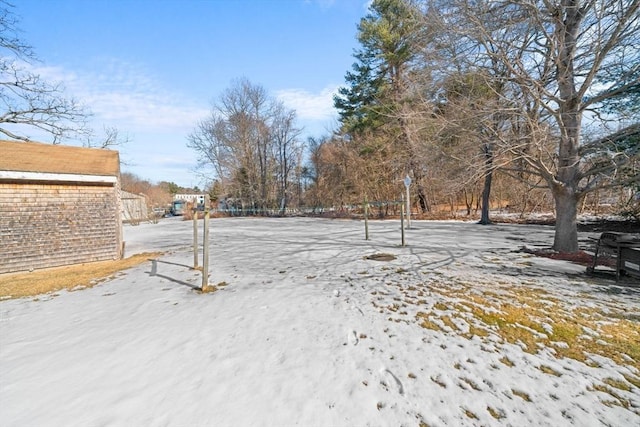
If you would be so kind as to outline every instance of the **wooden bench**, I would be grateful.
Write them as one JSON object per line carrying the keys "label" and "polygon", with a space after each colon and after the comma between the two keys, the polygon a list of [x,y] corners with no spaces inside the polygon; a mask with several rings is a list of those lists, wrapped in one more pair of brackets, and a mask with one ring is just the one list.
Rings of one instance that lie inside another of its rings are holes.
{"label": "wooden bench", "polygon": [[620,269],[625,273],[636,278],[640,278],[640,248],[636,247],[621,247],[620,250],[619,259]]}
{"label": "wooden bench", "polygon": [[613,232],[604,232],[597,240],[592,266],[586,270],[590,273],[594,273],[599,254],[603,253],[607,253],[615,255],[616,261],[615,273],[617,282],[622,274],[626,274],[640,279],[640,235],[636,234]]}

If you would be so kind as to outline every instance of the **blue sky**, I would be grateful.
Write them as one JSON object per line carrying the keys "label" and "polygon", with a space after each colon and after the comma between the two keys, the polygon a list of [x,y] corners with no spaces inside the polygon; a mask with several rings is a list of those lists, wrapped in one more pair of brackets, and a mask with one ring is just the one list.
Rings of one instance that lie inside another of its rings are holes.
{"label": "blue sky", "polygon": [[21,20],[22,38],[33,46],[41,62],[35,65],[39,74],[48,80],[63,83],[67,94],[85,105],[93,112],[92,125],[99,135],[105,127],[115,127],[131,141],[119,148],[124,170],[155,182],[166,180],[185,186],[201,185],[205,182],[194,172],[196,153],[186,147],[187,135],[193,131],[198,121],[208,115],[213,101],[238,78],[246,78],[254,84],[263,86],[271,95],[297,111],[300,126],[304,127],[303,137],[324,135],[335,125],[337,114],[333,108],[332,97],[354,60],[357,24],[367,11],[367,0],[39,0],[20,0],[14,10]]}

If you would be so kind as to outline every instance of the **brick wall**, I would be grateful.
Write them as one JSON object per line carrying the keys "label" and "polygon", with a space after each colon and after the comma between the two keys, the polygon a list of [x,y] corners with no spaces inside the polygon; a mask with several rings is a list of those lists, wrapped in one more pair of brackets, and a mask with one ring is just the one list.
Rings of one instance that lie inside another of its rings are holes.
{"label": "brick wall", "polygon": [[120,254],[120,213],[118,191],[114,185],[52,184],[16,182],[12,183],[0,182],[0,273],[4,273],[96,261],[117,259]]}

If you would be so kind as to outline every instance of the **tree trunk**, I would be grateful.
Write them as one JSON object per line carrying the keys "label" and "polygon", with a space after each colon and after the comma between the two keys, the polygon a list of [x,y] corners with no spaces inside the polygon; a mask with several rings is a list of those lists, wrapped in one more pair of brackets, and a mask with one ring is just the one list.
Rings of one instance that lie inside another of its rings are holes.
{"label": "tree trunk", "polygon": [[427,199],[427,197],[424,191],[424,187],[422,185],[418,185],[418,197],[419,203],[422,213],[425,213],[431,210],[430,209]]}
{"label": "tree trunk", "polygon": [[469,199],[469,194],[465,188],[463,195],[464,193],[466,211],[466,215],[469,216],[471,215],[471,211],[473,206],[474,197],[474,193],[472,192],[471,191],[471,196]]}
{"label": "tree trunk", "polygon": [[481,218],[478,224],[487,225],[492,223],[489,216],[490,200],[490,194],[492,182],[492,171],[489,171],[485,177],[483,190],[482,195],[482,199]]}
{"label": "tree trunk", "polygon": [[554,194],[556,214],[556,219],[554,240],[553,249],[559,252],[576,252],[579,250],[577,228],[577,211],[579,202],[579,198],[569,189],[565,187],[555,187]]}
{"label": "tree trunk", "polygon": [[582,115],[580,94],[576,89],[576,73],[574,67],[576,56],[577,37],[579,33],[580,25],[584,17],[579,0],[568,0],[562,6],[565,10],[565,19],[556,28],[557,39],[560,43],[558,47],[557,73],[558,89],[561,101],[559,105],[560,120],[559,122],[560,138],[558,150],[558,169],[556,177],[557,183],[552,185],[556,209],[556,223],[553,249],[560,252],[578,252],[577,221],[577,212],[580,199],[577,192],[577,188],[580,181],[579,167],[580,163],[579,148]]}
{"label": "tree trunk", "polygon": [[490,142],[482,145],[485,158],[485,174],[484,185],[482,195],[482,203],[481,218],[478,224],[486,225],[491,223],[489,216],[490,200],[490,195],[492,183],[493,171],[493,148]]}

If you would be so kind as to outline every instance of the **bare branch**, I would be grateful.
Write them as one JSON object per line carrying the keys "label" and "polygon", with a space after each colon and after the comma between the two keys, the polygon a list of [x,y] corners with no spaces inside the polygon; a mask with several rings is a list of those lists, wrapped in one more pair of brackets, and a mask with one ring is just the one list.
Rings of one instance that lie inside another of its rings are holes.
{"label": "bare branch", "polygon": [[35,56],[30,46],[22,41],[18,34],[18,21],[10,10],[12,6],[3,1],[0,5],[0,48],[8,51],[9,55],[0,55],[0,132],[12,138],[20,140],[30,140],[29,131],[40,130],[52,135],[54,144],[71,135],[81,135],[87,132],[85,121],[90,114],[73,99],[68,99],[63,96],[64,88],[58,83],[53,84],[43,81],[39,75],[31,71],[27,61],[35,61]]}

